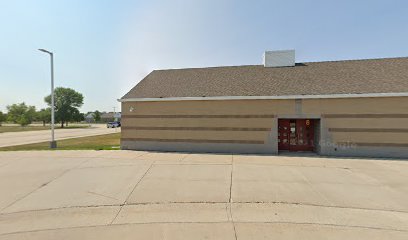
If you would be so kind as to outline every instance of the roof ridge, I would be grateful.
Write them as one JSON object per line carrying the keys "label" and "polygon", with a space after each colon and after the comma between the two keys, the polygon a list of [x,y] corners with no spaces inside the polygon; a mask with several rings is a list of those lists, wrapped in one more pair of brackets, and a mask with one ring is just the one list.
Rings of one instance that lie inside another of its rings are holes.
{"label": "roof ridge", "polygon": [[340,62],[344,62],[361,61],[371,61],[386,60],[397,59],[401,59],[408,58],[408,57],[380,57],[378,58],[370,58],[352,59],[335,60],[317,61],[303,62],[301,62],[305,64],[310,63],[323,63]]}
{"label": "roof ridge", "polygon": [[[318,61],[313,61],[297,62],[294,64],[301,64],[320,63],[328,63],[343,62],[364,61],[377,61],[384,60],[397,59],[401,59],[408,58],[408,57],[384,57],[382,58],[371,58],[351,59],[334,60]],[[177,68],[158,69],[152,70],[155,71],[162,71],[181,70],[185,70],[206,69],[227,68],[252,67],[256,67],[263,66],[262,64],[249,64],[247,65],[230,65],[218,66],[198,67]],[[276,68],[284,68],[282,67],[273,67]]]}
{"label": "roof ridge", "polygon": [[232,65],[216,66],[200,67],[196,67],[180,68],[176,68],[160,69],[156,69],[152,71],[161,71],[178,70],[187,70],[202,69],[219,68],[226,68],[243,67],[249,67],[260,66],[264,66],[261,64],[257,64],[259,65],[252,64],[254,65]]}

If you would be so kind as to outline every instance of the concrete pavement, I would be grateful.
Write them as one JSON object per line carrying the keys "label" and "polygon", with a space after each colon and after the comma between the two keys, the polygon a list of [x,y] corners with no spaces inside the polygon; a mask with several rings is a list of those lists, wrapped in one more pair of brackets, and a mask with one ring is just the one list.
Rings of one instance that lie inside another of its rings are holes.
{"label": "concrete pavement", "polygon": [[328,158],[315,157],[231,155],[141,152],[131,151],[36,151],[30,152],[0,152],[0,239],[303,239],[408,239],[408,161]]}
{"label": "concrete pavement", "polygon": [[[39,131],[10,132],[0,133],[0,147],[4,147],[36,143],[50,141],[51,134],[50,130],[41,130]],[[94,124],[89,128],[82,128],[60,129],[55,129],[55,136],[56,140],[90,136],[106,134],[120,132],[120,128],[114,129],[110,128],[108,129],[105,124]]]}

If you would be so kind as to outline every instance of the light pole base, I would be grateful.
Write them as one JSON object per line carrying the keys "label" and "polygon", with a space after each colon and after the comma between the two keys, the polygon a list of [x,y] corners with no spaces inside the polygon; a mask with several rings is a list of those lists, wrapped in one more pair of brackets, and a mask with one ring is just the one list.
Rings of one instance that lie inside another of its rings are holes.
{"label": "light pole base", "polygon": [[50,148],[53,149],[57,148],[57,142],[55,141],[51,141],[50,144]]}

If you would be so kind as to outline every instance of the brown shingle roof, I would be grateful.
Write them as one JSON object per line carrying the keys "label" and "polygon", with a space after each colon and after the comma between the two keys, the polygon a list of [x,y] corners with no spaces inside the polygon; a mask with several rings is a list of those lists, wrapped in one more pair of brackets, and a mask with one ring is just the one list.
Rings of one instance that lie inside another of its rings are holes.
{"label": "brown shingle roof", "polygon": [[131,98],[152,98],[185,97],[245,96],[270,96],[303,95],[348,94],[373,93],[395,93],[408,92],[408,57],[404,58],[396,58],[323,62],[314,62],[297,64],[293,67],[266,68],[261,65],[181,69],[163,70],[154,70],[125,95],[122,99]]}

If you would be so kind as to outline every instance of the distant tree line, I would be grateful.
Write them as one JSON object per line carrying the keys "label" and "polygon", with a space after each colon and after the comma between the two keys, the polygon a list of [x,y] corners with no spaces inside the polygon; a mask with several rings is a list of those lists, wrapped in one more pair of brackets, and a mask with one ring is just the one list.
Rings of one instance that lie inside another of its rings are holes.
{"label": "distant tree line", "polygon": [[[54,90],[55,96],[55,121],[61,124],[61,129],[69,122],[79,122],[85,120],[85,114],[82,113],[77,109],[82,106],[84,98],[82,94],[72,89],[68,88],[59,87]],[[27,105],[24,103],[14,104],[7,106],[7,114],[5,114],[0,111],[0,127],[2,122],[10,122],[25,126],[35,121],[39,121],[43,123],[44,126],[51,121],[51,95],[44,97],[44,100],[48,105],[50,107],[36,111],[35,107]]]}

